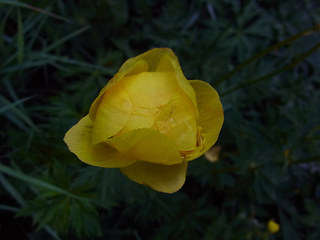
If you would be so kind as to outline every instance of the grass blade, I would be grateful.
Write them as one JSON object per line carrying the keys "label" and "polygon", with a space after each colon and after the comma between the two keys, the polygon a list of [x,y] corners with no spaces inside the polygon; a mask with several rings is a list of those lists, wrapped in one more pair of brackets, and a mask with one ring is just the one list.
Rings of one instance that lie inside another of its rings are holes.
{"label": "grass blade", "polygon": [[[14,199],[22,206],[26,205],[26,202],[20,194],[6,178],[0,172],[0,182],[3,186]],[[54,230],[53,230],[48,226],[44,226],[44,228],[48,233],[48,234],[52,236],[53,239],[60,240],[59,236],[58,236]],[[0,204],[0,210],[10,211],[14,212],[18,212],[19,210],[19,208],[14,207]]]}
{"label": "grass blade", "polygon": [[0,182],[4,188],[5,189],[6,189],[9,194],[22,206],[26,204],[25,200],[22,197],[19,193],[7,179],[0,173]]}
{"label": "grass blade", "polygon": [[13,5],[14,6],[21,7],[35,11],[49,16],[57,19],[65,21],[70,23],[71,21],[63,17],[56,14],[50,12],[46,10],[39,8],[33,6],[16,0],[0,0],[0,3],[5,4]]}
{"label": "grass blade", "polygon": [[73,32],[57,41],[49,46],[44,50],[44,52],[48,52],[52,50],[68,40],[71,39],[76,36],[82,33],[91,27],[89,26],[88,25],[84,27],[75,31],[76,32]]}
{"label": "grass blade", "polygon": [[11,102],[0,108],[0,114],[4,113],[5,111],[9,110],[18,105],[34,97],[32,96],[28,97],[27,97],[20,100],[16,101],[12,103]]}
{"label": "grass blade", "polygon": [[51,191],[65,195],[72,198],[84,201],[90,200],[87,198],[81,197],[73,194],[57,186],[42,180],[29,176],[21,172],[15,170],[2,164],[0,164],[0,172],[2,172],[6,174],[26,182],[33,185],[44,188]]}
{"label": "grass blade", "polygon": [[24,41],[23,26],[21,18],[21,13],[19,8],[18,11],[18,20],[17,18],[18,25],[17,42],[17,51],[18,55],[17,56],[18,64],[21,64],[23,60],[24,54]]}
{"label": "grass blade", "polygon": [[15,122],[21,120],[25,123],[32,129],[36,131],[38,131],[38,129],[33,122],[29,116],[21,110],[19,109],[15,106],[17,104],[12,103],[8,100],[2,96],[0,96],[0,104],[4,106],[5,106],[3,111],[5,110],[9,110],[7,109],[7,105],[10,109],[15,115],[17,117]]}
{"label": "grass blade", "polygon": [[4,205],[0,204],[0,210],[4,211],[17,212],[19,209],[18,208],[6,205]]}

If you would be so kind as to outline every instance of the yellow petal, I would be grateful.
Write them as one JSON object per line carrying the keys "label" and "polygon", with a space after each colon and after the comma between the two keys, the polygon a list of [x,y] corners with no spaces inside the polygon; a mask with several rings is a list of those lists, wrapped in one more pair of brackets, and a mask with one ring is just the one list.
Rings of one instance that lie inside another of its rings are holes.
{"label": "yellow petal", "polygon": [[[141,67],[141,72],[145,71],[152,72],[172,72],[175,74],[178,84],[189,97],[196,106],[196,99],[194,91],[184,76],[180,65],[178,59],[175,54],[171,49],[167,48],[154,48],[144,53],[132,58],[128,59],[120,68],[119,73],[126,72],[127,75],[132,69],[134,65],[135,68],[138,63],[141,65],[143,64],[138,62],[144,61],[144,68]],[[146,66],[148,66],[148,70],[146,70]]]}
{"label": "yellow petal", "polygon": [[125,83],[123,86],[127,92],[128,96],[133,104],[141,108],[156,108],[161,106],[167,103],[180,89],[176,82],[174,73],[164,72],[144,72],[139,74],[125,78]]}
{"label": "yellow petal", "polygon": [[160,110],[157,116],[155,121],[157,129],[162,133],[172,139],[176,143],[179,150],[187,151],[192,150],[196,148],[197,136],[197,128],[198,130],[197,121],[197,113],[195,108],[190,99],[186,95],[182,94],[177,94],[174,98]]}
{"label": "yellow petal", "polygon": [[218,93],[207,83],[202,81],[196,80],[191,80],[190,83],[194,90],[195,90],[198,107],[199,115],[199,124],[202,129],[202,133],[204,136],[204,144],[203,148],[199,148],[199,152],[196,152],[190,156],[190,160],[194,159],[200,156],[208,150],[214,145],[218,138],[224,119],[222,104],[221,104]]}
{"label": "yellow petal", "polygon": [[178,60],[176,56],[172,50],[168,48],[154,48],[144,53],[132,58],[128,59],[121,67],[118,72],[108,83],[100,92],[98,97],[95,100],[91,106],[89,113],[92,120],[94,120],[96,115],[97,110],[101,103],[103,96],[109,89],[120,81],[127,76],[133,76],[140,73],[149,72],[169,72],[173,73],[175,77],[170,77],[170,81],[177,82],[178,85],[185,93],[191,100],[196,107],[196,100],[194,91],[187,80],[184,76],[180,65]]}
{"label": "yellow petal", "polygon": [[125,125],[130,117],[132,105],[126,93],[123,89],[121,85],[115,85],[105,93],[99,107],[96,111],[96,115],[94,121],[94,125],[92,137],[92,143],[95,144],[106,141],[110,137],[114,135],[120,131]]}
{"label": "yellow petal", "polygon": [[146,185],[157,191],[168,193],[173,193],[179,190],[183,185],[185,181],[188,163],[186,162],[179,164],[169,166],[157,164],[142,162],[137,162],[125,168],[121,168],[122,173],[132,180],[138,183]]}
{"label": "yellow petal", "polygon": [[91,106],[89,113],[90,117],[93,121],[95,119],[96,113],[104,96],[104,93],[116,84],[119,80],[124,78],[125,76],[129,76],[148,71],[148,64],[145,60],[141,59],[135,61],[130,64],[123,64],[121,68],[117,74],[110,80],[100,92],[98,96],[95,100]]}
{"label": "yellow petal", "polygon": [[162,56],[159,61],[156,71],[163,71],[174,72],[175,74],[176,79],[180,87],[191,100],[196,107],[197,103],[195,93],[189,82],[185,77],[183,73],[180,65],[178,59],[172,50],[168,49],[164,51]]}
{"label": "yellow petal", "polygon": [[88,115],[83,118],[66,133],[64,139],[65,142],[68,146],[70,151],[74,153],[80,160],[88,164],[101,167],[110,168],[115,168],[127,166],[131,164],[136,161],[121,154],[115,149],[105,143],[100,143],[92,146],[91,139],[91,135],[93,128],[93,124]]}
{"label": "yellow petal", "polygon": [[131,115],[128,120],[124,127],[122,128],[120,132],[115,135],[116,136],[123,134],[136,129],[143,128],[150,128],[153,126],[156,114],[158,110],[157,108],[141,108],[134,105],[133,104]]}
{"label": "yellow petal", "polygon": [[168,55],[169,54],[175,56],[171,49],[167,48],[154,48],[144,53],[132,58],[128,59],[121,67],[119,71],[120,72],[127,71],[127,69],[129,69],[138,62],[142,60],[143,61],[145,61],[148,65],[148,70],[145,70],[151,72],[155,72],[158,66],[160,60],[164,55]]}
{"label": "yellow petal", "polygon": [[139,160],[152,163],[157,163],[167,165],[171,165],[181,163],[182,159],[176,146],[173,140],[162,134],[152,129],[137,129],[121,135],[107,140],[106,142],[112,146],[120,152],[126,155]]}

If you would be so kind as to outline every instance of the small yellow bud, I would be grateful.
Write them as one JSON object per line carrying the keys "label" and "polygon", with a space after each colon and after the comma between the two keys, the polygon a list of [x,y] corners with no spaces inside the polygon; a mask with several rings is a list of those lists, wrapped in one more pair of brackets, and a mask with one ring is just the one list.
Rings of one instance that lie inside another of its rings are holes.
{"label": "small yellow bud", "polygon": [[277,233],[279,231],[280,227],[280,225],[276,222],[272,220],[269,220],[267,225],[268,231],[272,234]]}

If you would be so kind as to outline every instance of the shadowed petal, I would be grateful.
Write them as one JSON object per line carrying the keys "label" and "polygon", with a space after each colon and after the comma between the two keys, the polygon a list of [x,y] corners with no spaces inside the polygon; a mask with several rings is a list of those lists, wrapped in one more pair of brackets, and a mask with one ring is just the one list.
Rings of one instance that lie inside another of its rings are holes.
{"label": "shadowed petal", "polygon": [[138,183],[146,185],[158,191],[168,193],[172,193],[177,191],[181,188],[185,181],[188,163],[186,162],[181,164],[171,165],[170,166],[150,163],[142,162],[137,162],[125,168],[121,168],[122,173],[132,180]]}
{"label": "shadowed petal", "polygon": [[175,74],[176,80],[179,86],[191,100],[195,107],[197,106],[197,103],[194,91],[189,82],[185,77],[183,73],[180,65],[178,59],[172,50],[168,49],[169,50],[165,51],[159,61],[156,71],[163,71],[174,72]]}
{"label": "shadowed petal", "polygon": [[110,137],[114,135],[120,131],[124,127],[128,120],[131,114],[132,105],[125,91],[123,91],[122,85],[115,86],[105,93],[99,107],[96,111],[96,115],[94,120],[94,124],[92,138],[92,143],[95,144],[106,141]]}
{"label": "shadowed petal", "polygon": [[121,135],[107,140],[106,142],[125,155],[130,156],[141,161],[156,163],[167,165],[171,165],[179,163],[183,161],[175,144],[173,140],[166,136],[152,129],[137,129]]}
{"label": "shadowed petal", "polygon": [[196,148],[197,136],[197,112],[194,106],[188,97],[184,94],[176,94],[176,96],[167,104],[162,108],[157,115],[155,123],[160,132],[172,139],[176,143],[179,150],[192,150]]}
{"label": "shadowed petal", "polygon": [[218,93],[207,83],[202,81],[196,80],[191,80],[190,83],[193,88],[194,88],[198,105],[199,117],[199,125],[202,129],[202,135],[204,136],[203,143],[204,144],[203,148],[200,148],[200,151],[195,153],[191,155],[191,159],[194,159],[200,156],[207,151],[210,147],[214,145],[218,138],[224,119],[223,109],[219,97]]}
{"label": "shadowed petal", "polygon": [[131,62],[130,64],[123,64],[121,68],[117,74],[109,81],[99,93],[98,97],[95,99],[90,108],[89,114],[91,119],[94,120],[98,109],[100,105],[105,93],[112,87],[121,79],[126,76],[131,76],[139,73],[148,71],[148,63],[142,59]]}

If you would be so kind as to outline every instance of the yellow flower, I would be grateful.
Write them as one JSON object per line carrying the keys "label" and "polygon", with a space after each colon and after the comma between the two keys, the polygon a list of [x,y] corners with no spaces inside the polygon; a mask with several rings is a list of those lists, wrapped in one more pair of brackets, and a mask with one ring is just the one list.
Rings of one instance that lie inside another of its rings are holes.
{"label": "yellow flower", "polygon": [[202,155],[216,142],[224,120],[222,106],[217,93],[209,84],[198,80],[188,81],[183,74],[177,58],[171,49],[164,48],[156,48],[128,60],[122,65],[119,71],[100,92],[91,106],[89,113],[67,132],[64,139],[70,150],[82,161],[91,165],[108,168],[119,168],[130,179],[138,183],[146,185],[158,191],[170,193],[176,192],[181,188],[185,181],[188,162]]}
{"label": "yellow flower", "polygon": [[277,233],[279,231],[280,227],[280,225],[276,222],[272,220],[269,220],[267,225],[268,231],[272,234]]}

